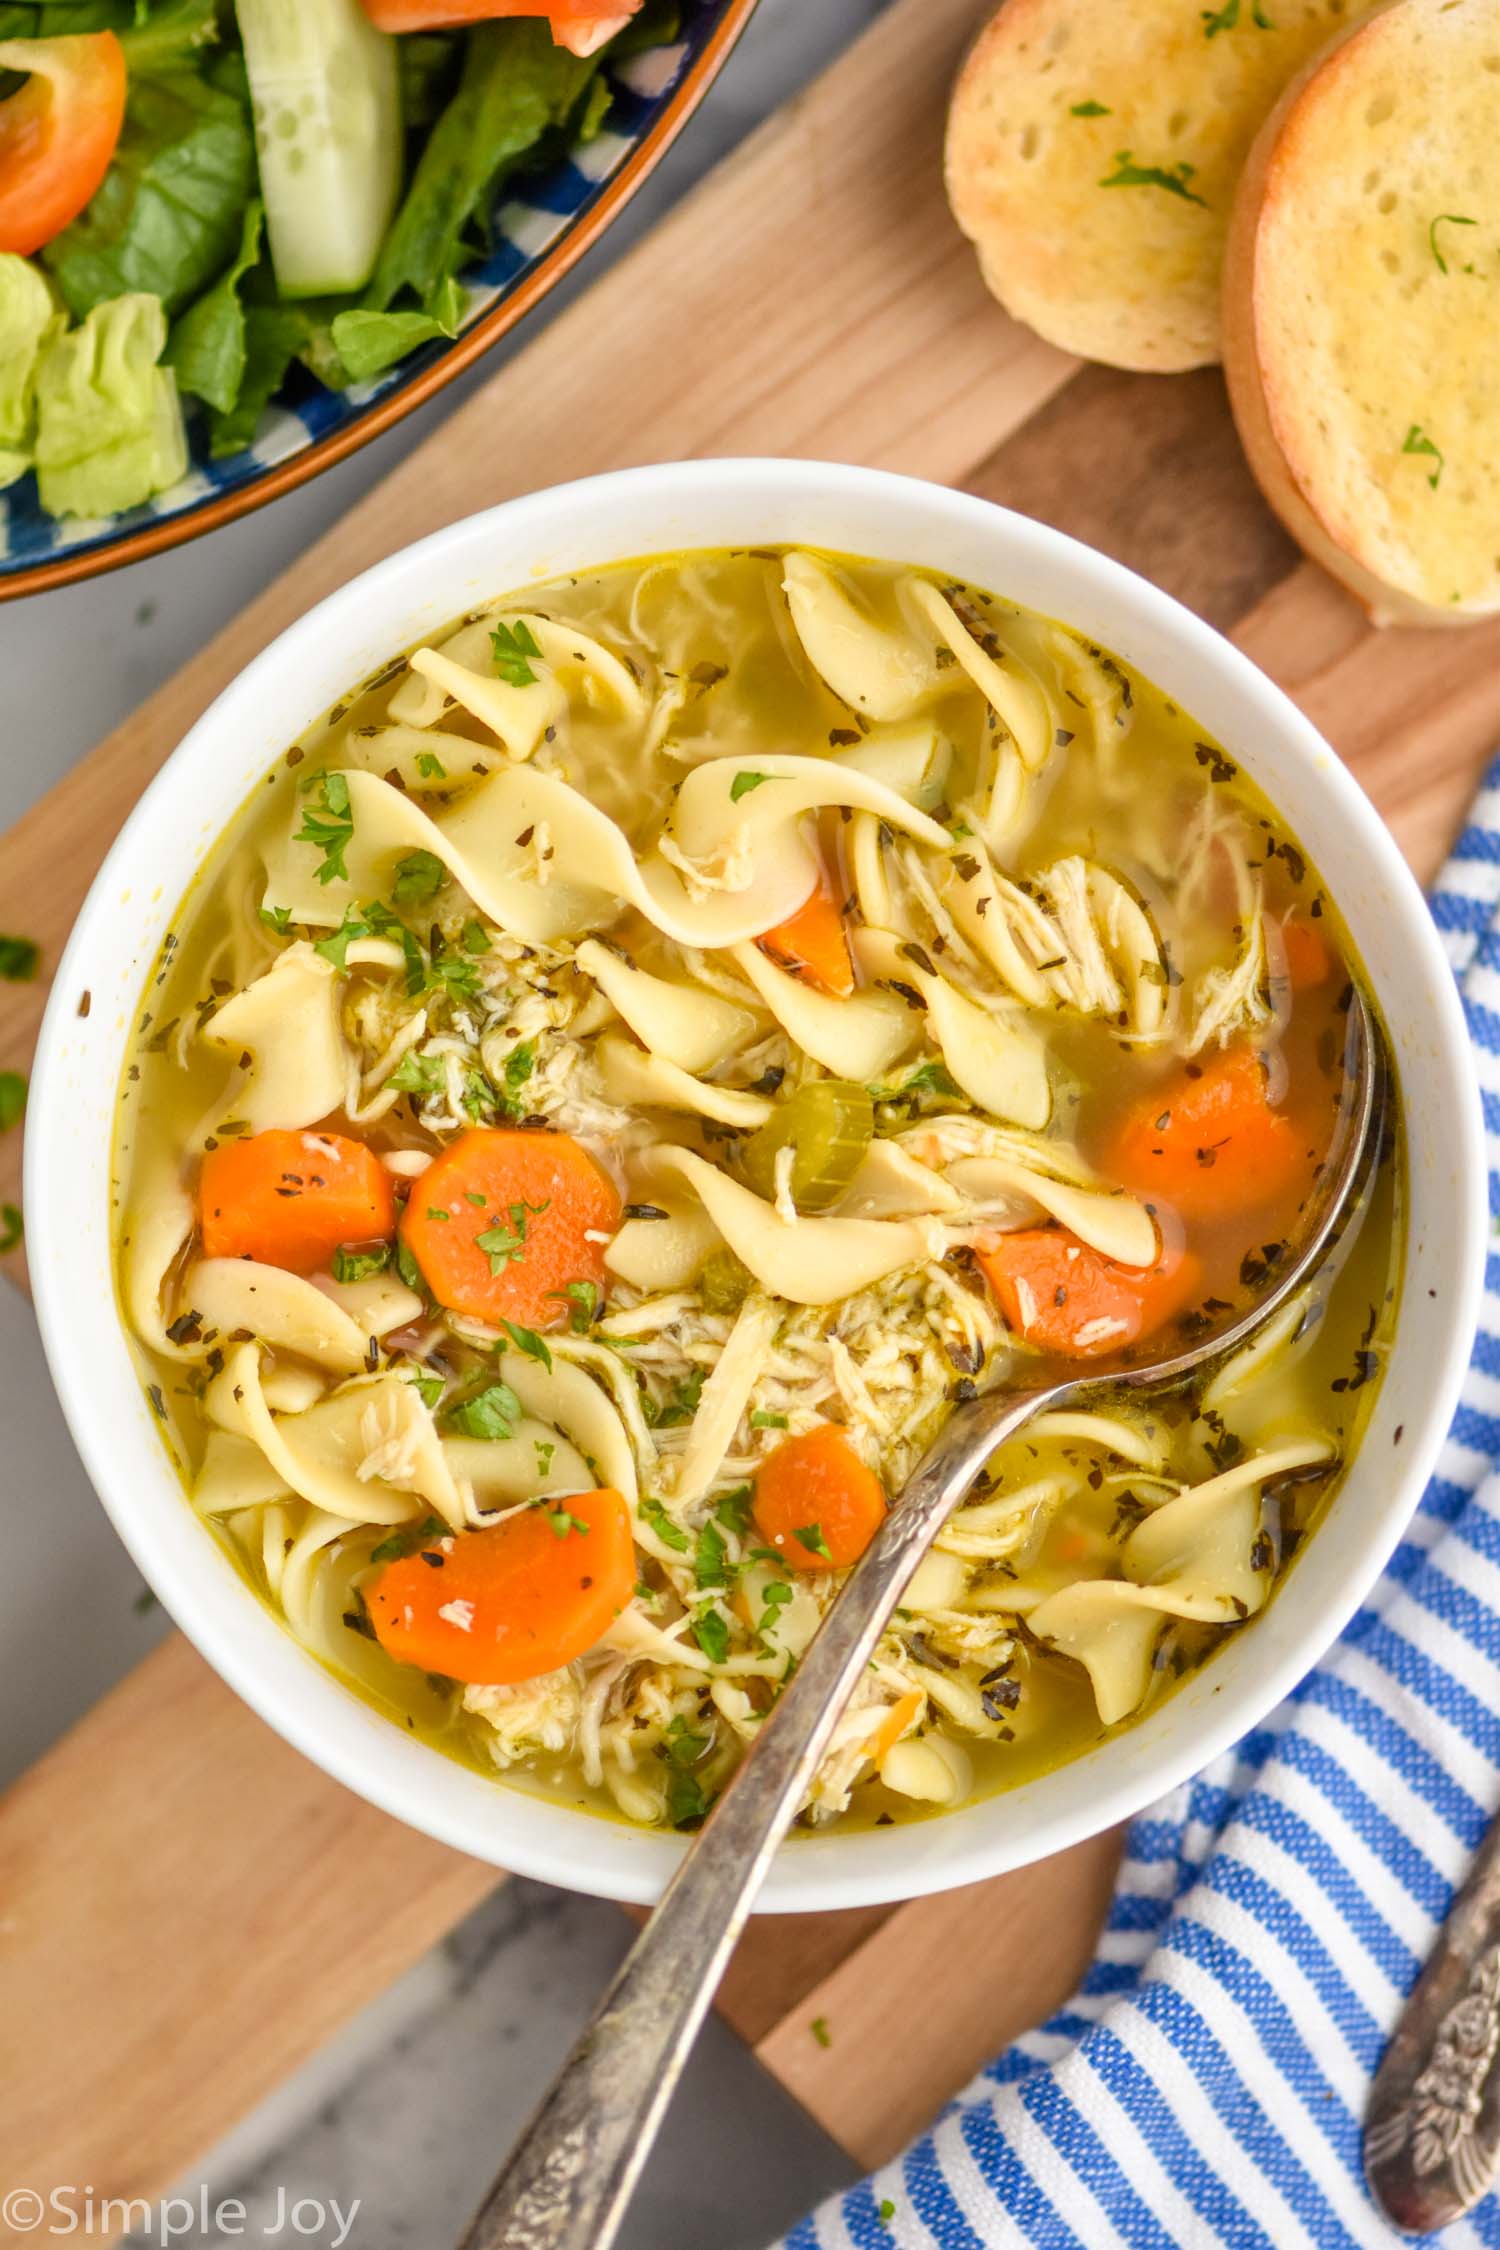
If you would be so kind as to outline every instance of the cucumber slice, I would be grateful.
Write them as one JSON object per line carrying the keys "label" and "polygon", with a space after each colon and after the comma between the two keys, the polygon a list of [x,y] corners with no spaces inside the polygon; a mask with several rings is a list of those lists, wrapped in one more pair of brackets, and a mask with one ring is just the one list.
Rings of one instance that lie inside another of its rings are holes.
{"label": "cucumber slice", "polygon": [[248,73],[269,247],[279,292],[287,298],[356,291],[369,280],[400,191],[402,143],[396,40],[371,25],[357,0],[235,0]]}

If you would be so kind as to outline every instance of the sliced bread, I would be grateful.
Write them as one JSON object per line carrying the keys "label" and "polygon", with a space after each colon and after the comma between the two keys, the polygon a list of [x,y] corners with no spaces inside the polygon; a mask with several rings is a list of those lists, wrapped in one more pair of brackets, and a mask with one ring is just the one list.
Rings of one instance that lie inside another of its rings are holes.
{"label": "sliced bread", "polygon": [[1500,4],[1495,0],[1397,0],[1347,33],[1291,87],[1256,141],[1235,203],[1226,269],[1225,366],[1245,448],[1269,500],[1301,543],[1359,596],[1376,620],[1457,624],[1500,609]]}
{"label": "sliced bread", "polygon": [[986,283],[1008,310],[1070,353],[1132,369],[1167,371],[1197,366],[1220,357],[1220,265],[1235,183],[1256,131],[1288,81],[1326,40],[1360,11],[1358,0],[1226,0],[1207,8],[1192,0],[1006,0],[973,45],[955,86],[947,135],[947,186],[955,217],[977,247]]}

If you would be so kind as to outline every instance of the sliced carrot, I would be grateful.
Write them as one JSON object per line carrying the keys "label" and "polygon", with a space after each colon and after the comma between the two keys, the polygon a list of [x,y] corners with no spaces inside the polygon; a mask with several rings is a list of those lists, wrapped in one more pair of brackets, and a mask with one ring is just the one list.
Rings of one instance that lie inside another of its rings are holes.
{"label": "sliced carrot", "polygon": [[920,1711],[924,1697],[922,1689],[913,1689],[891,1706],[880,1726],[875,1731],[867,1744],[867,1755],[878,1766],[880,1762],[903,1736]]}
{"label": "sliced carrot", "polygon": [[86,207],[103,181],[120,138],[126,102],[127,72],[123,48],[112,30],[0,43],[0,70],[28,74],[20,88],[0,104],[0,251],[31,255],[55,237]]}
{"label": "sliced carrot", "polygon": [[807,901],[796,913],[764,934],[758,941],[764,951],[783,966],[835,996],[845,997],[855,989],[852,959],[841,909],[825,870]]}
{"label": "sliced carrot", "polygon": [[1151,1267],[1135,1268],[1108,1259],[1059,1226],[1008,1233],[975,1254],[1011,1329],[1042,1350],[1061,1357],[1085,1358],[1118,1352],[1156,1330],[1191,1303],[1203,1286],[1199,1259],[1180,1250],[1165,1252]]}
{"label": "sliced carrot", "polygon": [[766,1544],[794,1568],[812,1572],[846,1568],[862,1555],[886,1515],[886,1498],[878,1479],[859,1456],[841,1426],[827,1423],[784,1441],[761,1466],[754,1479],[753,1518]]}
{"label": "sliced carrot", "polygon": [[451,27],[495,18],[516,17],[543,17],[548,20],[555,43],[581,54],[591,53],[635,14],[644,0],[524,0],[361,0],[367,17],[380,29],[394,33]]}
{"label": "sliced carrot", "polygon": [[1106,1173],[1128,1189],[1172,1207],[1188,1219],[1208,1219],[1256,1209],[1302,1187],[1311,1172],[1305,1133],[1267,1100],[1265,1067],[1251,1047],[1241,1042],[1201,1065],[1191,1065],[1174,1081],[1142,1098],[1126,1117],[1102,1164]]}
{"label": "sliced carrot", "polygon": [[1308,921],[1289,917],[1280,924],[1280,935],[1285,956],[1287,976],[1294,993],[1317,987],[1327,979],[1333,968],[1333,956],[1321,933]]}
{"label": "sliced carrot", "polygon": [[621,1223],[621,1206],[615,1187],[579,1143],[566,1135],[533,1130],[476,1128],[461,1134],[414,1183],[401,1225],[402,1238],[440,1305],[494,1326],[507,1319],[538,1330],[567,1319],[569,1285],[591,1283],[602,1290],[606,1277],[601,1253]]}
{"label": "sliced carrot", "polygon": [[326,1266],[340,1247],[356,1248],[390,1240],[396,1231],[396,1212],[392,1179],[374,1152],[359,1142],[336,1134],[310,1131],[269,1130],[243,1139],[222,1141],[204,1156],[199,1183],[199,1216],[202,1247],[207,1257],[249,1258],[304,1275]]}
{"label": "sliced carrot", "polygon": [[595,1644],[632,1597],[636,1573],[630,1513],[618,1491],[606,1488],[546,1501],[491,1526],[430,1541],[415,1553],[391,1562],[365,1588],[366,1608],[380,1645],[397,1661],[470,1683],[505,1684],[531,1679],[568,1664]]}

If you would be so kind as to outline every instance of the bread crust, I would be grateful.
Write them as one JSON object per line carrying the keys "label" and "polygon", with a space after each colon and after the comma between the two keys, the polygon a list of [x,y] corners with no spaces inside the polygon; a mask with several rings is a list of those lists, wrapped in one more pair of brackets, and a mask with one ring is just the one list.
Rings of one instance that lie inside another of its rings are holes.
{"label": "bread crust", "polygon": [[[1372,435],[1370,406],[1344,379],[1321,317],[1338,296],[1349,239],[1328,208],[1343,178],[1374,163],[1337,129],[1361,102],[1368,117],[1387,99],[1391,85],[1416,83],[1417,59],[1408,51],[1413,17],[1456,13],[1431,0],[1384,0],[1384,4],[1339,35],[1292,80],[1253,143],[1236,193],[1225,254],[1222,328],[1226,382],[1245,453],[1268,502],[1306,551],[1354,594],[1376,624],[1463,625],[1500,609],[1500,521],[1482,538],[1493,567],[1470,571],[1459,551],[1484,524],[1471,525],[1440,560],[1429,535],[1439,526],[1429,456],[1408,442],[1426,433],[1393,363],[1380,443]],[[1416,310],[1405,275],[1403,332],[1425,317],[1440,341],[1444,325],[1494,318],[1479,295],[1433,286],[1456,275],[1421,271],[1422,248],[1415,252]],[[1414,164],[1410,136],[1393,152],[1408,170],[1394,174],[1386,151],[1377,169],[1393,224],[1414,232],[1419,199],[1439,215],[1464,208],[1436,183],[1412,184]],[[1394,489],[1406,507],[1429,491],[1426,546],[1404,545],[1382,499]],[[1354,328],[1393,334],[1398,302],[1394,268],[1390,299],[1363,304],[1348,319]],[[1500,31],[1492,12],[1483,46],[1500,53]],[[1500,144],[1500,75],[1494,75],[1494,138]],[[1327,286],[1319,286],[1318,252],[1328,267]],[[1492,209],[1470,187],[1464,199]],[[1485,32],[1483,10],[1475,10],[1474,26]]]}
{"label": "bread crust", "polygon": [[[985,281],[1007,310],[1064,351],[1135,371],[1171,372],[1210,363],[1219,357],[1220,267],[1235,178],[1255,130],[1283,83],[1340,20],[1351,0],[1275,0],[1268,13],[1259,0],[1228,0],[1220,33],[1209,36],[1210,10],[1189,0],[1005,0],[975,38],[957,76],[950,108],[945,153],[946,187],[956,219],[977,249]],[[1125,151],[1138,178],[1113,182]]]}

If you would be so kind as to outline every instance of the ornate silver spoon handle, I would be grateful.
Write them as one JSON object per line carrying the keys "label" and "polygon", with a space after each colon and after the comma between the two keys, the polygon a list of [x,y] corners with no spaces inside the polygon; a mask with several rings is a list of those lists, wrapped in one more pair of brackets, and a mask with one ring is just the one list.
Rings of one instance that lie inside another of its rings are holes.
{"label": "ornate silver spoon handle", "polygon": [[805,1795],[851,1693],[908,1579],[939,1526],[995,1447],[1049,1402],[1060,1386],[1002,1399],[981,1399],[955,1413],[886,1519],[760,1731],[753,1750],[717,1803],[465,2235],[461,2250],[609,2250],[681,2069],[779,1840]]}
{"label": "ornate silver spoon handle", "polygon": [[1490,2190],[1500,2165],[1500,1841],[1500,1818],[1490,1827],[1400,2018],[1373,2082],[1363,2141],[1366,2174],[1373,2197],[1399,2229],[1423,2233],[1449,2225]]}

